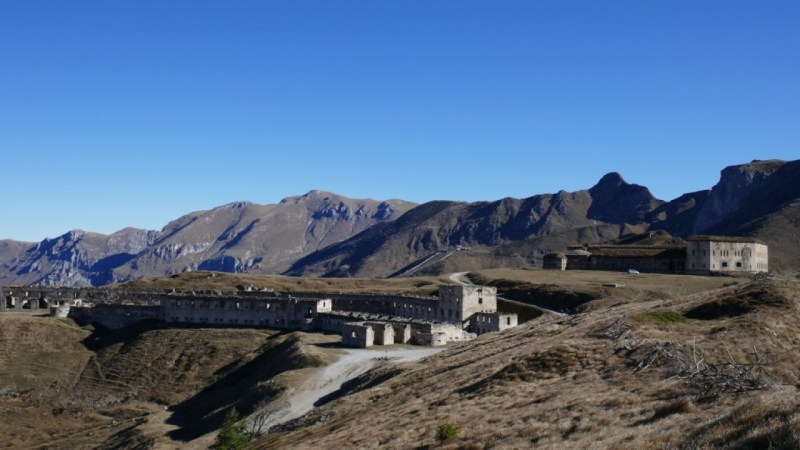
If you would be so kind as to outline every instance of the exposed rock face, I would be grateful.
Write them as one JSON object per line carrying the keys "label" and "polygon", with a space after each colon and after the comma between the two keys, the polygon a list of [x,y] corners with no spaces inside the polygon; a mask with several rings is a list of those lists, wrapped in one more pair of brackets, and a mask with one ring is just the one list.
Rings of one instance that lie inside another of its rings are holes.
{"label": "exposed rock face", "polygon": [[[533,261],[539,263],[544,254],[564,248],[569,243],[590,243],[618,239],[627,234],[660,229],[680,237],[701,233],[754,235],[770,243],[786,242],[785,236],[797,236],[800,224],[796,211],[800,210],[800,162],[762,161],[724,169],[718,184],[712,190],[689,193],[669,202],[664,202],[653,197],[647,188],[626,183],[618,173],[608,173],[590,190],[540,195],[521,200],[508,198],[496,202],[475,204],[436,202],[420,205],[396,222],[372,229],[355,237],[300,259],[287,273],[294,275],[355,276],[386,276],[422,260],[431,253],[459,246],[472,247],[472,252],[448,259],[439,267],[443,271],[470,270],[494,266],[528,266]],[[795,242],[770,251],[779,268],[800,260],[797,256],[799,244]],[[781,220],[766,220],[774,216]]]}
{"label": "exposed rock face", "polygon": [[[506,198],[495,202],[464,203],[458,202],[432,202],[421,205],[394,222],[373,228],[347,241],[336,244],[299,260],[287,273],[294,275],[352,276],[386,276],[432,253],[455,247],[494,247],[493,251],[504,252],[513,244],[539,239],[537,248],[517,249],[522,255],[521,261],[530,261],[562,245],[557,237],[572,230],[593,229],[596,239],[614,239],[631,230],[624,225],[641,223],[650,212],[665,203],[653,197],[645,187],[626,183],[618,173],[605,175],[592,189],[570,193],[564,191],[521,199]],[[548,236],[554,237],[553,242],[548,242]]]}
{"label": "exposed rock face", "polygon": [[649,212],[661,206],[664,202],[653,197],[649,190],[645,187],[634,184],[629,184],[624,181],[620,174],[614,172],[606,175],[593,187],[588,191],[592,199],[592,204],[588,211],[588,217],[598,220],[605,220],[617,223],[621,222],[634,223],[644,221]]}
{"label": "exposed rock face", "polygon": [[100,285],[118,281],[198,270],[338,276],[389,276],[439,252],[446,253],[456,247],[471,247],[472,251],[438,257],[436,261],[438,271],[472,270],[496,266],[520,267],[540,263],[543,254],[562,250],[569,243],[591,243],[618,239],[629,234],[662,229],[679,238],[699,233],[756,236],[771,244],[770,256],[775,268],[800,265],[800,161],[755,161],[757,162],[725,168],[713,189],[686,194],[668,203],[655,198],[646,187],[628,183],[617,173],[606,174],[589,190],[538,195],[523,199],[507,198],[492,202],[475,203],[436,201],[421,205],[400,201],[353,200],[320,190],[284,199],[278,204],[267,205],[239,202],[185,215],[166,225],[161,231],[126,229],[108,236],[76,231],[37,244],[0,240],[0,284]]}
{"label": "exposed rock face", "polygon": [[747,164],[728,167],[722,170],[720,181],[713,187],[707,200],[699,210],[692,231],[696,234],[703,233],[716,225],[720,224],[725,217],[739,210],[746,199],[763,187],[778,170],[785,166],[785,161],[769,160],[771,161],[757,161]]}
{"label": "exposed rock face", "polygon": [[111,282],[110,271],[131,259],[154,241],[158,233],[154,231],[127,228],[110,235],[106,235],[78,230],[74,230],[56,238],[43,240],[39,243],[29,245],[21,250],[15,258],[3,264],[0,280],[3,284],[46,284],[88,286]]}
{"label": "exposed rock face", "polygon": [[188,214],[168,224],[160,231],[126,229],[108,236],[102,234],[73,231],[54,239],[47,239],[35,245],[6,240],[0,248],[0,284],[98,285],[144,277],[178,273],[191,270],[245,271],[271,273],[283,270],[300,257],[328,245],[348,238],[377,223],[393,220],[416,204],[397,200],[381,201],[352,199],[321,191],[312,191],[305,195],[286,198],[278,204],[260,205],[247,202],[236,202],[209,210]]}

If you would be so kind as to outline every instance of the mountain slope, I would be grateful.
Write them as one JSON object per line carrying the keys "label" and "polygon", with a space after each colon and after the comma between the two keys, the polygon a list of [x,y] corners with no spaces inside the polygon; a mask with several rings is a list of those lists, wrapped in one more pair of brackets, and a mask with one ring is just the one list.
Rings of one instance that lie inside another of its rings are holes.
{"label": "mountain slope", "polygon": [[665,230],[678,238],[702,233],[761,237],[771,246],[772,269],[787,270],[800,266],[800,205],[800,161],[767,160],[723,168],[719,182],[710,190],[687,193],[667,203],[654,197],[646,187],[626,183],[618,173],[609,173],[589,190],[537,195],[524,199],[506,198],[491,202],[435,201],[420,205],[402,201],[356,200],[317,190],[270,205],[240,202],[187,214],[157,231],[126,229],[108,236],[78,230],[36,244],[0,240],[0,284],[44,283],[49,284],[93,285],[198,270],[332,276],[388,276],[416,266],[440,252],[447,258],[434,258],[415,273],[430,274],[504,266],[520,268],[538,264],[545,253],[562,250],[569,244],[609,241],[649,230]]}
{"label": "mountain slope", "polygon": [[754,236],[762,238],[773,247],[772,253],[780,270],[800,263],[800,243],[790,238],[797,235],[798,209],[787,207],[800,200],[800,161],[789,162],[770,160],[728,167],[721,171],[720,180],[712,189],[685,194],[669,202],[658,200],[644,187],[626,183],[618,173],[607,174],[591,189],[569,193],[564,191],[521,199],[506,198],[495,202],[463,203],[433,202],[419,206],[393,224],[366,232],[298,260],[286,273],[292,275],[341,276],[387,276],[420,262],[434,253],[456,248],[470,247],[469,252],[460,252],[422,273],[450,272],[502,266],[524,267],[539,261],[543,254],[556,250],[562,250],[569,244],[598,242],[618,239],[629,234],[661,229],[680,237],[703,233]]}
{"label": "mountain slope", "polygon": [[[556,237],[573,230],[592,229],[596,235],[611,239],[631,230],[625,224],[641,223],[650,212],[664,203],[652,196],[646,188],[625,182],[619,174],[613,173],[605,176],[591,189],[572,193],[562,191],[555,194],[538,195],[525,199],[507,198],[493,202],[464,203],[439,201],[426,203],[410,211],[395,222],[368,230],[347,241],[329,247],[299,260],[287,273],[294,275],[355,276],[363,277],[385,276],[435,252],[457,247],[470,247],[475,255],[488,251],[500,257],[501,249],[522,241],[542,238],[541,246],[551,246],[547,237]],[[526,255],[521,255],[523,259],[532,257],[541,247]]]}
{"label": "mountain slope", "polygon": [[54,239],[47,239],[37,244],[28,244],[5,240],[0,248],[1,282],[5,284],[101,285],[108,283],[195,270],[211,270],[233,272],[273,273],[283,270],[300,257],[358,233],[377,223],[390,221],[416,205],[402,200],[379,201],[367,199],[351,199],[323,191],[312,191],[302,196],[289,197],[276,204],[260,205],[247,202],[232,203],[209,210],[190,213],[170,222],[160,231],[125,229],[111,235],[74,231]]}
{"label": "mountain slope", "polygon": [[126,228],[110,235],[74,230],[54,239],[46,239],[39,243],[20,248],[16,246],[19,252],[13,257],[8,257],[9,261],[3,263],[0,281],[4,284],[52,284],[85,286],[110,283],[110,270],[129,260],[152,243],[158,232],[130,228]]}
{"label": "mountain slope", "polygon": [[[695,230],[709,234],[740,235],[757,237],[770,245],[770,269],[775,270],[797,270],[800,266],[800,161],[785,162],[772,160],[754,162],[749,164],[727,168],[723,171],[720,183],[712,189],[709,204],[700,211]],[[704,229],[701,225],[711,225]]]}
{"label": "mountain slope", "polygon": [[351,199],[322,191],[312,191],[305,195],[287,198],[274,205],[260,205],[244,202],[228,204],[211,210],[189,214],[167,225],[152,246],[115,272],[115,279],[123,280],[181,272],[189,270],[210,270],[230,272],[250,271],[264,273],[275,273],[300,257],[334,243],[348,238],[378,223],[393,219],[412,207],[412,203],[394,200],[384,202]]}

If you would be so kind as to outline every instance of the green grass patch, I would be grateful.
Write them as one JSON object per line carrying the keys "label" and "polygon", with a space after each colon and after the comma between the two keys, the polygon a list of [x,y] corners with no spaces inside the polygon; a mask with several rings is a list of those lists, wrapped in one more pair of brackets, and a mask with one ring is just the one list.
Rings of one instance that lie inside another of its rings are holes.
{"label": "green grass patch", "polygon": [[650,312],[639,314],[633,317],[635,321],[660,324],[673,323],[685,323],[688,319],[678,312],[672,311],[653,311]]}
{"label": "green grass patch", "polygon": [[452,438],[457,436],[459,432],[459,427],[449,422],[445,422],[438,425],[437,430],[437,437],[442,441]]}

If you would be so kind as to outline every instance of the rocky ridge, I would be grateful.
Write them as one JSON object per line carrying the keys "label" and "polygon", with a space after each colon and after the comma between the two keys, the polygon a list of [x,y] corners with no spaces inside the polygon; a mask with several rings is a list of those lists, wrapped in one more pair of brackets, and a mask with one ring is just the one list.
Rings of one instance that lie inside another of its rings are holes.
{"label": "rocky ridge", "polygon": [[126,229],[108,236],[77,230],[36,244],[0,240],[0,284],[98,285],[197,270],[261,273],[282,273],[301,276],[383,277],[395,274],[439,253],[434,266],[424,269],[431,273],[470,270],[494,267],[526,267],[538,264],[545,253],[562,250],[567,244],[609,241],[650,230],[664,230],[677,237],[708,233],[759,237],[771,245],[772,269],[796,269],[800,263],[800,161],[768,160],[728,167],[721,171],[720,180],[712,189],[688,193],[668,202],[655,198],[646,187],[626,182],[619,173],[608,173],[588,190],[535,195],[524,199],[506,198],[491,202],[434,201],[419,205],[398,200],[356,200],[317,190],[270,205],[238,202],[184,215],[157,231]]}
{"label": "rocky ridge", "polygon": [[46,239],[39,243],[22,243],[5,240],[0,248],[0,284],[99,285],[159,275],[166,275],[196,270],[210,270],[230,272],[274,273],[282,271],[298,258],[328,245],[348,238],[377,223],[393,220],[416,204],[399,200],[380,201],[348,198],[323,191],[312,191],[304,195],[286,198],[278,204],[261,205],[248,202],[235,202],[205,211],[199,211],[187,214],[169,223],[160,231],[141,230],[130,228],[108,235],[75,230],[53,239]]}
{"label": "rocky ridge", "polygon": [[[300,259],[287,273],[292,275],[343,276],[386,276],[425,258],[430,254],[456,248],[470,248],[470,252],[459,252],[439,265],[436,270],[450,272],[502,266],[523,267],[538,263],[545,253],[562,250],[570,243],[592,243],[620,239],[627,235],[652,230],[665,230],[678,237],[707,233],[755,236],[775,245],[770,254],[778,264],[772,268],[787,269],[799,263],[797,242],[785,242],[785,236],[797,235],[799,221],[794,204],[800,201],[800,161],[789,162],[770,160],[729,167],[722,170],[719,182],[710,190],[688,193],[668,202],[657,199],[645,187],[628,183],[617,173],[606,174],[595,186],[587,190],[538,195],[524,199],[507,198],[494,202],[463,203],[451,202],[432,202],[419,206],[397,221],[385,224]],[[768,218],[777,214],[784,217],[779,231]]]}

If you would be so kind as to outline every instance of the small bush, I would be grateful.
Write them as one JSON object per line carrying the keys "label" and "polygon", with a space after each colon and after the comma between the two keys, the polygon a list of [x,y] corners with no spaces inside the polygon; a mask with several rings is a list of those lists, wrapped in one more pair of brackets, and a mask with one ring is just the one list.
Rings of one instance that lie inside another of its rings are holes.
{"label": "small bush", "polygon": [[676,311],[653,311],[651,312],[643,313],[633,317],[633,319],[641,322],[658,323],[656,324],[667,323],[685,323],[688,319]]}
{"label": "small bush", "polygon": [[459,429],[456,425],[448,422],[445,422],[438,425],[437,430],[437,434],[439,439],[443,441],[453,437],[457,436]]}
{"label": "small bush", "polygon": [[210,448],[212,450],[243,450],[251,438],[251,435],[247,432],[245,422],[239,422],[239,415],[236,409],[232,408],[227,414],[224,422],[218,433],[216,440]]}

